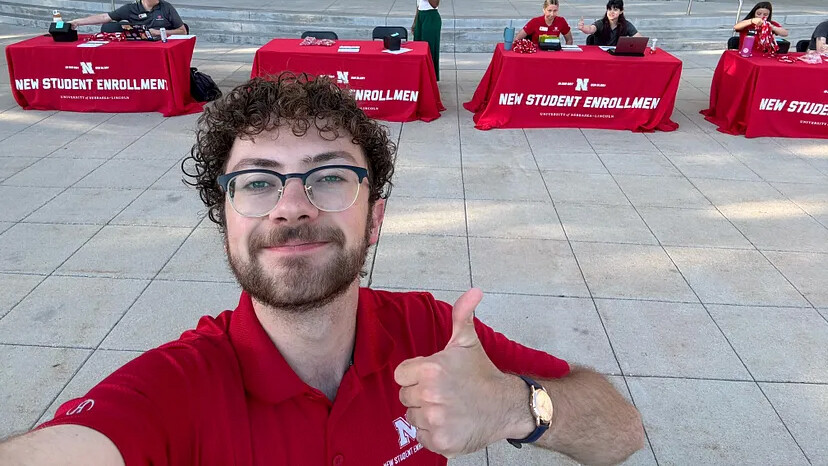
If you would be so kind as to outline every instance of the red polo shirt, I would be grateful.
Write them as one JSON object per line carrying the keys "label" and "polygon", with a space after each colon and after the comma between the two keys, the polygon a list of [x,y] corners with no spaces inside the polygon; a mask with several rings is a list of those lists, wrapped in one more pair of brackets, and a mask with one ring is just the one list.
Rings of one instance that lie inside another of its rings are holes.
{"label": "red polo shirt", "polygon": [[[523,28],[524,32],[531,37],[531,40],[536,44],[538,44],[540,35],[552,35],[563,36],[570,32],[571,29],[566,20],[560,16],[556,16],[553,21],[552,25],[547,25],[544,15],[530,19]],[[565,44],[565,40],[561,36],[561,42]]]}
{"label": "red polo shirt", "polygon": [[[404,422],[405,409],[398,400],[399,386],[394,382],[393,371],[401,361],[417,356],[427,356],[443,349],[451,334],[451,306],[426,293],[397,293],[360,289],[353,365],[344,375],[333,404],[317,390],[304,383],[287,364],[258,321],[249,296],[243,292],[236,311],[225,311],[217,317],[202,317],[196,329],[184,333],[180,339],[144,353],[106,378],[85,396],[65,403],[59,408],[55,418],[39,427],[69,424],[85,425],[106,435],[118,447],[127,465],[181,465],[185,464],[248,465],[446,465],[446,459],[423,448],[416,440],[416,430]],[[478,321],[474,322],[487,354],[501,370],[544,378],[562,377],[569,372],[567,362],[515,343]]]}

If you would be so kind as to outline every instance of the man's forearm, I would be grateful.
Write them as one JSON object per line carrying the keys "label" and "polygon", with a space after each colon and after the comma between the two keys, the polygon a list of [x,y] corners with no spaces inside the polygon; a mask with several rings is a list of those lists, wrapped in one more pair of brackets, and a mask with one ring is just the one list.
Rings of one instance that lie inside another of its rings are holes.
{"label": "man's forearm", "polygon": [[[165,32],[168,36],[173,35],[185,35],[187,34],[186,27],[182,25],[181,27],[174,29],[169,29]],[[154,35],[160,35],[160,29],[156,29],[154,28],[149,31]]]}
{"label": "man's forearm", "polygon": [[103,13],[101,14],[93,15],[69,21],[73,24],[77,26],[92,25],[103,24],[112,21],[112,20],[108,13]]}
{"label": "man's forearm", "polygon": [[[550,429],[534,444],[539,447],[561,452],[584,464],[618,464],[644,446],[644,435],[640,414],[612,385],[605,377],[591,370],[574,367],[569,375],[560,379],[536,380],[547,389],[554,406],[554,412]],[[512,438],[524,438],[533,430],[528,405],[528,390],[524,382],[517,378],[519,395],[514,399],[517,416],[507,428]]]}

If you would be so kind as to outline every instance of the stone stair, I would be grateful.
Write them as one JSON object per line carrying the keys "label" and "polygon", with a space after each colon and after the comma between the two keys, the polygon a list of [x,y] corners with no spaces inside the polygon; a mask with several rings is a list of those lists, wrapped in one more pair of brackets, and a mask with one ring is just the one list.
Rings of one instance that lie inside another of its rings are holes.
{"label": "stone stair", "polygon": [[[201,41],[261,45],[276,37],[299,37],[304,30],[333,30],[343,39],[362,39],[370,37],[373,27],[381,25],[410,27],[411,16],[390,14],[382,15],[313,14],[218,7],[212,6],[199,7],[176,2],[176,8]],[[653,16],[628,17],[645,36],[658,39],[658,46],[669,51],[696,50],[722,50],[732,33],[733,15],[705,16]],[[447,15],[443,20],[441,52],[445,53],[458,52],[491,52],[495,44],[501,41],[503,28],[511,20],[517,25],[522,24],[527,18],[453,18]],[[59,9],[65,18],[74,18],[111,10],[111,2],[60,0],[35,0],[31,3],[5,0],[0,0],[0,22],[47,30],[53,9]],[[790,31],[789,40],[795,44],[797,40],[809,38],[814,28],[825,17],[820,15],[780,15],[773,18]],[[573,34],[575,43],[583,44],[586,36],[574,29]],[[99,27],[82,27],[81,32],[97,32]]]}

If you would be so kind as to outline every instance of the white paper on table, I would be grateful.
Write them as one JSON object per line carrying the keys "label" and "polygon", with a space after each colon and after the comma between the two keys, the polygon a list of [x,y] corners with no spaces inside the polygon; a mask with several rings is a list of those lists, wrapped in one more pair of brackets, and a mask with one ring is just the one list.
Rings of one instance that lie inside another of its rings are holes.
{"label": "white paper on table", "polygon": [[579,45],[572,44],[574,45],[562,45],[561,48],[562,51],[574,51],[581,52],[582,50]]}
{"label": "white paper on table", "polygon": [[605,51],[612,50],[613,50],[617,47],[613,46],[599,46],[600,49]]}
{"label": "white paper on table", "polygon": [[169,35],[167,39],[170,40],[178,40],[194,38],[197,37],[194,35]]}
{"label": "white paper on table", "polygon": [[77,47],[98,47],[109,43],[109,41],[88,41],[77,45]]}
{"label": "white paper on table", "polygon": [[355,53],[360,51],[360,47],[358,46],[341,46],[338,48],[338,52],[340,52]]}
{"label": "white paper on table", "polygon": [[400,54],[412,51],[414,49],[404,48],[401,47],[399,50],[391,50],[385,49],[381,52],[385,53],[396,54]]}

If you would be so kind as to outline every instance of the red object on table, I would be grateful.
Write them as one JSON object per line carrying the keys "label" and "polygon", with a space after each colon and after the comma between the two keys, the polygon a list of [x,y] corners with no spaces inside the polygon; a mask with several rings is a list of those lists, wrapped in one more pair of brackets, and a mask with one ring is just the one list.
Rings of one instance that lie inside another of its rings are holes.
{"label": "red object on table", "polygon": [[[440,112],[445,109],[441,101],[432,59],[426,42],[404,42],[401,47],[413,50],[400,54],[383,53],[383,41],[337,41],[332,47],[310,46],[300,46],[299,39],[275,39],[256,50],[251,77],[277,75],[283,71],[304,72],[314,75],[327,75],[336,80],[340,86],[350,88],[360,108],[369,116],[376,119],[401,122],[417,120],[430,121],[440,118]],[[359,52],[338,52],[340,46],[360,46]]]}
{"label": "red object on table", "polygon": [[25,109],[74,111],[79,112],[144,112],[157,111],[169,116],[201,112],[204,104],[194,101],[190,94],[190,65],[195,43],[195,38],[154,42],[112,42],[96,47],[78,47],[89,42],[82,39],[76,42],[54,42],[50,36],[41,36],[6,46],[6,56],[13,95],[18,104]]}
{"label": "red object on table", "polygon": [[672,131],[679,127],[671,118],[681,73],[682,62],[662,49],[651,55],[648,50],[644,57],[615,57],[595,46],[582,46],[582,51],[539,52],[535,54],[520,54],[504,50],[503,45],[498,43],[490,64],[471,101],[463,104],[465,108],[473,113],[477,129],[562,127],[620,129],[644,132],[657,130]]}
{"label": "red object on table", "polygon": [[[744,134],[748,138],[766,136],[808,138],[828,138],[828,63],[813,65],[797,60],[792,63],[781,62],[775,57],[769,58],[755,55],[749,58],[743,58],[735,51],[725,51],[718,64],[712,80],[710,96],[710,108],[701,111],[707,120],[716,125],[721,132],[736,135]],[[789,54],[795,58],[803,54]]]}

